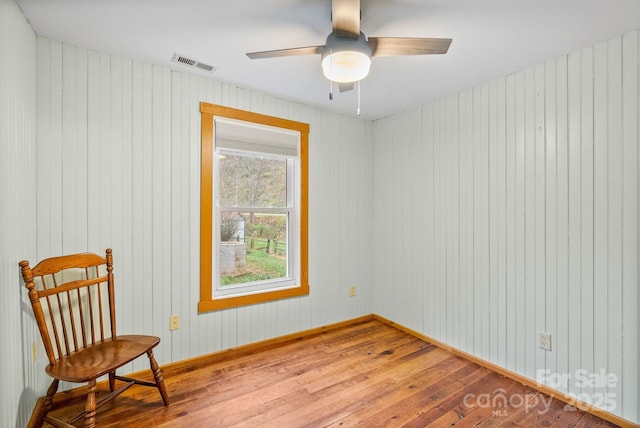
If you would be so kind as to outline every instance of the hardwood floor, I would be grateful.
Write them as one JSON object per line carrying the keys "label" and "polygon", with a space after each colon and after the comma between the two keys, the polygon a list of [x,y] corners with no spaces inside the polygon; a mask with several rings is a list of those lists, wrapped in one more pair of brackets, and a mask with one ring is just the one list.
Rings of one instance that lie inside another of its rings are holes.
{"label": "hardwood floor", "polygon": [[[565,404],[399,330],[373,319],[345,327],[266,347],[257,351],[229,358],[215,356],[204,365],[164,370],[171,405],[165,408],[156,389],[134,387],[97,412],[97,426],[196,427],[390,427],[401,426],[416,427],[479,426],[486,427],[537,426],[560,427],[614,427],[610,423],[580,411],[564,411]],[[58,415],[70,413],[66,410],[57,410]],[[74,410],[83,408],[80,402]]]}

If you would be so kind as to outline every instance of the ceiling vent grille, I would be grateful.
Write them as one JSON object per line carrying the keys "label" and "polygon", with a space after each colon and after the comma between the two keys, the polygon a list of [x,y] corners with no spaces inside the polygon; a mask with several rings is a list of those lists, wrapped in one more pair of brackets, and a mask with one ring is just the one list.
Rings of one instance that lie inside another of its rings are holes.
{"label": "ceiling vent grille", "polygon": [[194,60],[178,53],[174,53],[171,61],[179,63],[192,67],[199,68],[199,69],[211,72],[216,70],[214,66]]}

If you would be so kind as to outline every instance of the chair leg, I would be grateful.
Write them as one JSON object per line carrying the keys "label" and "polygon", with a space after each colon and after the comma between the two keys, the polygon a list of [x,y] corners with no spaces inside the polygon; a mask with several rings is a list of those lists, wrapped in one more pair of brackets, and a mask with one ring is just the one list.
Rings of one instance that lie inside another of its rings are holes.
{"label": "chair leg", "polygon": [[54,379],[47,390],[47,394],[44,399],[42,406],[39,412],[35,421],[35,427],[41,427],[45,417],[51,409],[53,404],[53,398],[58,389],[59,383],[59,379]]}
{"label": "chair leg", "polygon": [[94,428],[96,424],[95,425],[96,407],[96,381],[97,380],[93,379],[88,382],[88,390],[87,399],[85,407],[84,428]]}
{"label": "chair leg", "polygon": [[154,376],[155,382],[158,389],[162,397],[165,406],[169,406],[169,402],[167,393],[162,372],[157,362],[154,357],[151,348],[147,353],[148,357],[149,357],[151,369]]}
{"label": "chair leg", "polygon": [[109,384],[110,392],[113,392],[115,389],[115,380],[116,382],[115,375],[115,371],[109,373]]}

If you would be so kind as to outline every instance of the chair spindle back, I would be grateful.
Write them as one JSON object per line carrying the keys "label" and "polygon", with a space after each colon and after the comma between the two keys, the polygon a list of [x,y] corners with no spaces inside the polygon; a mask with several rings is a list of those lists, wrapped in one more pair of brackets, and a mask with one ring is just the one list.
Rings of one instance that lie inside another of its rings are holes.
{"label": "chair spindle back", "polygon": [[116,336],[115,308],[113,284],[113,266],[112,249],[106,249],[106,258],[93,253],[75,254],[48,259],[31,268],[26,260],[19,263],[35,316],[50,364],[54,366],[57,359],[97,343]]}

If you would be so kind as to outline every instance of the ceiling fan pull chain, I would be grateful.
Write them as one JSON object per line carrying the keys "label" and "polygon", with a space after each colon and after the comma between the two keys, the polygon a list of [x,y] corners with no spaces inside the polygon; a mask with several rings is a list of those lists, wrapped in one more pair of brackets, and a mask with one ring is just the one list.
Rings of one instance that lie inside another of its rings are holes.
{"label": "ceiling fan pull chain", "polygon": [[[332,100],[333,100],[333,80],[329,79],[330,85],[329,99]],[[330,58],[331,62],[331,68],[333,65],[333,59],[332,57]]]}
{"label": "ceiling fan pull chain", "polygon": [[361,95],[361,89],[360,82],[362,81],[358,81],[357,84],[357,116],[360,116],[361,98],[360,93]]}

